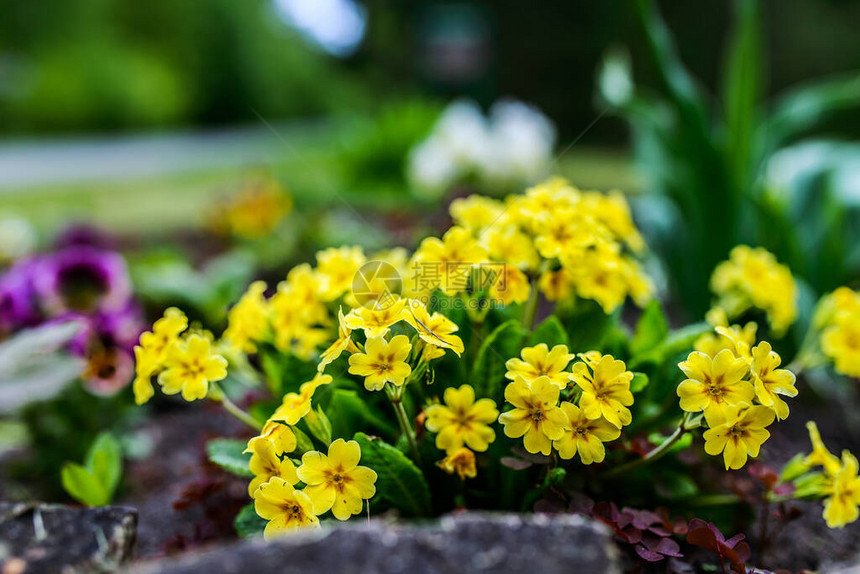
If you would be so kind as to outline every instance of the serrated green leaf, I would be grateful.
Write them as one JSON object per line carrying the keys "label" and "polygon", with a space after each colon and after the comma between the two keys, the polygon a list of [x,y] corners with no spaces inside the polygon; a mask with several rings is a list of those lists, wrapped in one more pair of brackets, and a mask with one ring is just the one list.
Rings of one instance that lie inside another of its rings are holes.
{"label": "serrated green leaf", "polygon": [[236,475],[244,477],[252,477],[253,475],[249,468],[251,454],[243,452],[247,446],[245,442],[237,439],[215,439],[210,441],[206,445],[206,450],[209,460],[228,471]]}
{"label": "serrated green leaf", "polygon": [[650,302],[643,311],[636,325],[635,332],[630,344],[631,353],[635,356],[646,352],[656,347],[665,340],[668,334],[669,330],[667,321],[659,303],[655,300]]}
{"label": "serrated green leaf", "polygon": [[258,515],[255,510],[254,503],[250,503],[242,508],[234,520],[234,527],[238,535],[243,538],[261,535],[265,528],[267,521]]}
{"label": "serrated green leaf", "polygon": [[542,343],[546,344],[551,348],[559,344],[568,345],[568,339],[567,333],[563,325],[557,316],[551,315],[538,326],[534,330],[529,337],[527,346],[534,346]]}
{"label": "serrated green leaf", "polygon": [[504,386],[506,368],[505,365],[506,361],[519,355],[524,337],[522,326],[518,320],[511,320],[500,325],[484,340],[479,350],[473,369],[471,381],[477,396],[491,398],[498,401],[501,397]]}
{"label": "serrated green leaf", "polygon": [[101,506],[109,503],[108,493],[96,477],[82,465],[68,461],[61,469],[61,479],[63,487],[70,496],[76,500],[88,506]]}
{"label": "serrated green leaf", "polygon": [[402,512],[405,516],[414,517],[427,516],[430,512],[430,491],[422,472],[401,451],[378,438],[368,436],[363,433],[357,433],[354,437],[361,447],[361,464],[369,467],[377,473],[376,489],[377,489],[376,499],[385,501]]}
{"label": "serrated green leaf", "polygon": [[97,479],[104,489],[109,500],[112,498],[120,479],[122,471],[122,452],[118,441],[109,433],[105,432],[100,434],[89,449],[85,466],[90,473]]}

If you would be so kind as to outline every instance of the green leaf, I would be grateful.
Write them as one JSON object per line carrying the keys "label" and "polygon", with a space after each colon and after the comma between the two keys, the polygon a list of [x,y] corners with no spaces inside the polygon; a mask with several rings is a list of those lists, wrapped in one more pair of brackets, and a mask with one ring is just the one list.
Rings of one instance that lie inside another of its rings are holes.
{"label": "green leaf", "polygon": [[676,330],[669,333],[660,349],[666,356],[670,356],[691,350],[696,340],[702,335],[713,331],[713,326],[705,322],[698,322]]}
{"label": "green leaf", "polygon": [[649,382],[649,378],[647,374],[640,372],[634,372],[630,387],[631,393],[637,393],[643,390],[647,386]]}
{"label": "green leaf", "polygon": [[643,311],[636,325],[635,333],[632,339],[630,348],[631,352],[634,356],[644,353],[654,348],[665,340],[669,330],[667,321],[659,303],[655,300],[649,303]]}
{"label": "green leaf", "polygon": [[122,452],[119,443],[110,433],[104,432],[99,435],[89,449],[85,466],[90,473],[96,478],[104,489],[109,503],[112,498],[120,479],[122,472]]}
{"label": "green leaf", "polygon": [[297,426],[290,426],[297,439],[297,447],[296,451],[301,454],[316,450],[313,442],[308,435]]}
{"label": "green leaf", "polygon": [[361,447],[361,464],[372,468],[378,475],[376,486],[377,491],[376,498],[385,501],[402,512],[404,516],[421,517],[429,515],[431,509],[429,488],[421,471],[401,451],[377,438],[368,436],[363,433],[357,433],[354,437]]}
{"label": "green leaf", "polygon": [[332,437],[348,439],[353,435],[354,429],[371,427],[387,435],[393,435],[396,431],[396,426],[386,419],[374,408],[365,401],[360,394],[353,390],[341,389],[334,389],[327,409],[328,417],[332,424]]}
{"label": "green leaf", "polygon": [[518,320],[511,320],[500,325],[483,341],[474,364],[471,381],[478,397],[487,397],[496,400],[501,397],[505,379],[504,375],[506,371],[505,365],[506,361],[519,355],[524,336],[522,325]]}
{"label": "green leaf", "polygon": [[311,434],[326,445],[330,444],[332,440],[332,424],[321,408],[317,407],[316,411],[312,411],[305,416],[304,420]]}
{"label": "green leaf", "polygon": [[737,189],[744,189],[747,184],[752,166],[752,149],[757,111],[761,90],[762,64],[759,9],[758,0],[739,0],[735,2],[737,14],[735,28],[730,42],[725,69],[725,83],[723,87],[723,102],[726,118],[727,138],[725,151],[737,185]]}
{"label": "green leaf", "polygon": [[855,109],[860,105],[860,73],[855,72],[840,78],[798,88],[778,99],[772,107],[773,111],[767,122],[760,126],[759,139],[767,143],[772,150],[784,145],[788,141],[801,135],[835,113]]}
{"label": "green leaf", "polygon": [[557,316],[551,315],[538,326],[534,330],[529,337],[527,346],[535,346],[541,343],[547,344],[551,348],[559,344],[568,345],[568,337],[563,325]]}
{"label": "green leaf", "polygon": [[247,445],[245,442],[237,439],[222,439],[210,440],[206,445],[206,450],[209,460],[228,471],[236,475],[244,477],[252,477],[253,475],[249,468],[251,454],[243,452]]}
{"label": "green leaf", "polygon": [[247,538],[261,535],[265,528],[267,521],[258,515],[255,510],[254,503],[250,503],[242,508],[233,521],[234,527],[238,535],[243,538]]}
{"label": "green leaf", "polygon": [[109,497],[107,491],[97,478],[88,470],[81,465],[73,462],[69,462],[64,464],[61,470],[61,479],[63,487],[70,496],[76,500],[88,506],[101,506],[109,503]]}

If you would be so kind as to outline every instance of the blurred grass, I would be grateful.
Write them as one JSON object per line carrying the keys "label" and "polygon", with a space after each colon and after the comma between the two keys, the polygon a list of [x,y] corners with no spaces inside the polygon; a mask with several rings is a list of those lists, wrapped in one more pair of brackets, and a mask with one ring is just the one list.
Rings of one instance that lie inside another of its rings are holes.
{"label": "blurred grass", "polygon": [[[272,136],[272,151],[266,155],[275,160],[250,166],[245,170],[229,167],[141,177],[119,181],[108,180],[91,183],[54,184],[36,187],[6,188],[0,195],[0,213],[26,218],[44,235],[73,222],[87,222],[124,234],[161,235],[202,225],[207,210],[217,198],[236,192],[248,175],[260,170],[269,171],[285,183],[293,195],[299,212],[305,207],[331,206],[341,208],[348,205],[357,210],[413,211],[421,208],[405,188],[366,188],[347,182],[338,164],[338,133],[329,129],[324,133],[284,134],[284,140]],[[616,189],[635,194],[640,187],[627,153],[616,149],[576,147],[564,154],[553,167],[553,172],[567,177],[578,186],[585,189]]]}

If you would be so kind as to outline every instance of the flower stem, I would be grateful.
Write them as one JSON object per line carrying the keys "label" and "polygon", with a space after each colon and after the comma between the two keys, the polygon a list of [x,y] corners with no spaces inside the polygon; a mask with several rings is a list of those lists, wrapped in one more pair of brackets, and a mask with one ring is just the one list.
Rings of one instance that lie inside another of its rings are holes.
{"label": "flower stem", "polygon": [[536,317],[537,305],[539,298],[539,291],[537,287],[537,279],[531,281],[529,297],[523,309],[522,323],[524,327],[530,330],[533,328],[535,319]]}
{"label": "flower stem", "polygon": [[654,449],[649,452],[643,457],[617,467],[607,472],[604,476],[609,477],[621,474],[651,463],[659,459],[670,451],[671,449],[685,433],[701,425],[701,417],[694,419],[691,418],[691,413],[687,413],[678,425],[674,432],[670,435],[659,445]]}
{"label": "flower stem", "polygon": [[419,465],[421,464],[420,456],[414,432],[404,408],[402,400],[402,388],[395,388],[391,385],[386,385],[386,391],[394,409],[400,428],[408,443],[413,456],[414,461]]}
{"label": "flower stem", "polygon": [[221,403],[225,410],[239,420],[257,431],[262,430],[262,425],[255,418],[235,404],[218,385],[212,384],[208,397],[212,400]]}

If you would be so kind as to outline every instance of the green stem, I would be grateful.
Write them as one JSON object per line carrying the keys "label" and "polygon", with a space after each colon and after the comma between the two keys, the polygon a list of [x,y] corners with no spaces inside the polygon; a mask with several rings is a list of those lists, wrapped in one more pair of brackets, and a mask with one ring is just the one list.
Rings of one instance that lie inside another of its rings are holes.
{"label": "green stem", "polygon": [[530,287],[530,292],[529,297],[524,306],[523,311],[522,323],[524,327],[530,330],[533,329],[537,309],[537,305],[539,298],[539,292],[536,279],[532,279]]}
{"label": "green stem", "polygon": [[403,387],[393,389],[393,385],[386,385],[386,391],[394,409],[399,425],[403,434],[406,438],[413,456],[414,461],[419,465],[421,464],[420,454],[418,448],[414,432],[402,402],[402,393]]}
{"label": "green stem", "polygon": [[687,413],[673,433],[666,438],[663,442],[654,449],[649,452],[643,457],[638,459],[614,468],[606,473],[604,476],[609,477],[621,474],[651,463],[659,459],[670,451],[671,449],[685,433],[701,425],[701,416],[696,419],[691,419],[691,413]]}
{"label": "green stem", "polygon": [[257,431],[262,430],[262,424],[248,413],[236,405],[223,391],[219,386],[213,384],[210,389],[209,398],[214,401],[221,403],[225,410],[239,420]]}

